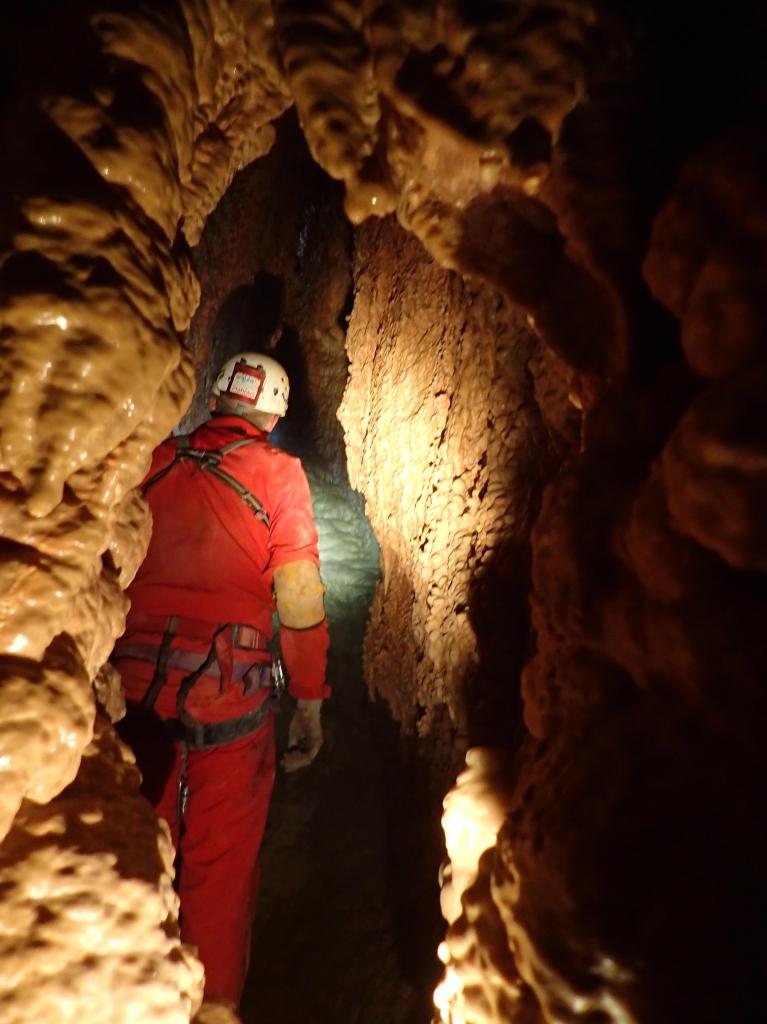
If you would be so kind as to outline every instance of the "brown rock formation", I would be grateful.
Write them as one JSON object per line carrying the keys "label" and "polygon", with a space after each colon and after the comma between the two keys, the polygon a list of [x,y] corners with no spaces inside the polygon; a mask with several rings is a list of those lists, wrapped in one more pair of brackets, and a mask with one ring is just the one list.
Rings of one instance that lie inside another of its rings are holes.
{"label": "brown rock formation", "polygon": [[[760,968],[746,938],[762,924],[764,837],[753,817],[763,771],[765,500],[764,364],[765,136],[752,67],[718,70],[733,43],[760,54],[764,22],[734,9],[710,23],[702,9],[659,17],[651,3],[632,24],[615,5],[552,0],[497,4],[179,0],[133,11],[107,1],[75,4],[31,40],[0,126],[0,528],[0,779],[3,783],[0,864],[10,917],[0,963],[8,1019],[42,1019],[69,992],[78,1016],[119,978],[127,1020],[135,997],[144,1021],[187,1021],[199,1001],[199,974],[175,938],[168,851],[107,728],[97,717],[92,684],[125,615],[121,590],[139,563],[149,524],[135,488],[152,447],[183,414],[192,391],[193,359],[180,347],[198,298],[189,247],[237,169],[272,145],[272,122],[293,99],[312,155],[346,187],[350,219],[395,212],[398,220],[364,225],[357,235],[354,308],[348,332],[349,380],[341,410],[352,482],[362,489],[381,544],[383,574],[366,643],[367,681],[406,726],[425,736],[448,707],[451,739],[516,748],[513,765],[489,755],[470,758],[469,799],[447,801],[446,832],[462,821],[473,842],[455,846],[441,1011],[446,1020],[712,1021],[757,1017]],[[309,397],[340,394],[339,316],[347,273],[345,262],[323,310],[294,325],[309,348]],[[673,28],[685,67],[659,103],[648,84],[653,58],[667,75]],[[531,563],[534,652],[521,677],[526,735],[521,739],[516,677],[528,652],[526,594]],[[126,851],[110,814],[119,791],[136,826],[137,849]],[[336,445],[327,403],[317,417],[327,455]],[[40,960],[40,942],[53,944],[58,956]],[[110,707],[109,679],[96,688]],[[339,233],[324,251],[340,256]]]}
{"label": "brown rock formation", "polygon": [[139,777],[133,761],[104,720],[98,720],[93,741],[84,752],[76,780],[47,804],[25,801],[0,852],[0,882],[3,892],[2,974],[0,984],[0,1016],[7,1021],[36,1022],[76,1016],[83,1021],[105,1020],[105,1005],[114,1018],[135,1019],[139,1008],[143,1018],[168,1024],[187,1018],[198,1004],[202,970],[189,949],[180,945],[175,925],[178,901],[170,883],[173,853],[169,835],[138,791]]}
{"label": "brown rock formation", "polygon": [[[392,220],[364,225],[357,235],[355,302],[347,337],[351,373],[339,416],[346,432],[349,479],[367,498],[370,519],[382,548],[382,580],[374,601],[365,654],[365,673],[371,691],[382,693],[400,721],[427,735],[436,709],[446,704],[462,732],[469,716],[493,714],[481,705],[522,661],[527,641],[524,606],[514,595],[525,590],[527,537],[538,508],[540,483],[552,465],[526,364],[539,345],[523,318],[489,287],[465,284],[458,275],[439,268]],[[499,645],[495,633],[503,622],[504,640]]]}
{"label": "brown rock formation", "polygon": [[343,436],[335,414],[345,386],[347,362],[341,326],[351,284],[351,229],[343,213],[341,189],[313,163],[292,111],[277,122],[277,142],[269,154],[239,174],[209,220],[193,258],[203,291],[185,343],[193,352],[198,374],[198,393],[189,418],[201,418],[215,369],[234,352],[276,347],[276,354],[288,370],[291,381],[291,401],[287,419],[293,435],[303,439],[330,464],[343,465]]}
{"label": "brown rock formation", "polygon": [[[143,475],[151,449],[178,420],[191,395],[191,361],[179,345],[199,296],[180,224],[191,238],[239,165],[271,145],[269,123],[288,102],[257,11],[250,5],[188,3],[126,16],[119,5],[83,4],[54,18],[47,34],[35,36],[23,56],[17,94],[3,111],[0,228],[0,334],[2,417],[0,440],[2,531],[4,539],[0,706],[3,777],[3,852],[16,867],[30,828],[26,800],[45,805],[71,783],[93,737],[95,707],[91,683],[124,625],[125,602],[122,592],[143,556],[150,526],[142,500],[130,492]],[[71,928],[54,892],[14,875],[29,935],[3,945],[1,974],[32,1017],[13,1004],[8,1020],[49,1018],[71,976],[94,959],[77,945],[85,935],[97,947],[108,922],[119,916],[125,935],[115,940],[101,982],[89,981],[86,969],[72,994],[79,1019],[101,1019],[97,992],[113,1006],[114,1019],[133,1019],[136,998],[144,1021],[186,1020],[199,1004],[200,971],[179,948],[169,887],[170,855],[164,853],[146,884],[161,903],[146,898],[146,912],[121,917],[121,892],[132,893],[130,864],[104,852],[117,833],[96,827],[101,846],[70,868],[81,884],[82,931]],[[49,918],[56,922],[58,941],[73,945],[40,968],[31,952],[43,943]],[[135,831],[136,857],[157,857],[157,827],[142,802],[149,826]],[[53,814],[41,862],[55,870],[59,815]],[[156,958],[160,996],[143,980],[149,967],[136,956],[139,949]],[[115,792],[125,779],[117,772]]]}

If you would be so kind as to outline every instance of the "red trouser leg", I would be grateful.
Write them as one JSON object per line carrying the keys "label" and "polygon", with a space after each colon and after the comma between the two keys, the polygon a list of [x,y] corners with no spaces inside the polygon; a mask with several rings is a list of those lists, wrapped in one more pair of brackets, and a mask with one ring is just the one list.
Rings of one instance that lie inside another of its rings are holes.
{"label": "red trouser leg", "polygon": [[189,793],[181,837],[180,891],[183,940],[197,947],[206,975],[205,992],[239,1002],[249,962],[251,927],[255,905],[258,855],[264,831],[275,773],[274,735],[272,718],[255,734],[211,750],[189,752],[187,766]]}
{"label": "red trouser leg", "polygon": [[[258,853],[263,836],[275,772],[274,733],[272,717],[255,733],[238,741],[205,751],[190,751],[187,756],[187,779],[189,790],[181,840],[181,861],[179,882],[182,940],[196,946],[206,974],[206,994],[224,996],[238,1004],[246,976],[250,951],[250,935],[256,895]],[[132,705],[119,731],[133,749],[143,777],[142,791],[169,825],[175,846],[179,845],[177,823],[180,750],[170,741],[159,722]]]}

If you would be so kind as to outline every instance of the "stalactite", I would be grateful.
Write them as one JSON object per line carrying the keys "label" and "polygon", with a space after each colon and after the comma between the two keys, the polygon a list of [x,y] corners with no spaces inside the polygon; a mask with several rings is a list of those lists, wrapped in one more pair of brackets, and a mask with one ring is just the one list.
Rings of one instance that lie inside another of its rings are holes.
{"label": "stalactite", "polygon": [[[310,149],[318,163],[336,178],[358,181],[373,152],[380,113],[380,107],[369,47],[364,32],[362,4],[349,0],[322,0],[308,5],[294,0],[275,0],[275,27],[287,77]],[[375,182],[369,199],[374,205],[377,196],[384,191]]]}
{"label": "stalactite", "polygon": [[[548,488],[533,536],[533,613],[537,650],[523,673],[524,720],[531,737],[519,749],[507,818],[494,848],[485,851],[445,950],[446,982],[439,995],[444,1020],[496,1020],[504,983],[513,1019],[681,1019],[690,1013],[721,1020],[738,991],[755,1006],[756,967],[733,952],[722,937],[754,917],[745,893],[756,888],[762,844],[750,821],[763,768],[753,724],[760,716],[764,656],[755,641],[764,612],[762,547],[763,458],[761,341],[765,308],[758,285],[763,262],[763,128],[745,129],[720,140],[685,166],[675,193],[652,225],[663,194],[663,170],[650,167],[653,119],[629,39],[602,11],[524,4],[526,30],[545,12],[545,31],[517,36],[513,65],[549,70],[561,89],[549,120],[523,92],[520,108],[531,113],[494,153],[489,142],[503,74],[491,76],[472,97],[473,122],[458,98],[472,52],[470,13],[437,3],[417,11],[392,5],[369,15],[368,32],[383,103],[377,151],[395,198],[389,205],[441,264],[491,281],[532,317],[536,330],[568,369],[570,403],[585,411],[578,459],[558,434],[564,389],[543,416],[566,465]],[[470,506],[446,444],[460,413],[453,400],[465,378],[448,389],[416,354],[429,329],[416,319],[432,290],[423,284],[396,331],[388,325],[408,293],[400,280],[390,283],[375,261],[388,244],[365,227],[359,265],[376,269],[374,286],[361,275],[349,335],[350,381],[342,413],[351,452],[352,477],[370,500],[385,568],[365,649],[368,678],[406,722],[414,712],[403,691],[417,693],[421,729],[428,732],[434,702],[446,701],[460,725],[453,693],[488,668],[489,658],[431,658],[430,609],[447,607],[451,626],[433,631],[440,653],[477,652],[476,638],[464,633],[453,597],[468,555],[460,547]],[[407,492],[410,460],[438,498],[444,475],[449,481],[444,507],[436,503],[432,529],[448,534],[436,565],[422,565],[430,535],[418,529],[419,496]],[[700,986],[694,973],[707,948],[724,968],[726,984]],[[486,969],[494,941],[513,949],[518,973]],[[648,237],[647,281],[678,321],[677,327],[650,304],[641,269]],[[725,893],[704,910],[699,904],[709,874],[726,877]],[[437,456],[421,449],[420,422],[437,435],[447,448]],[[411,406],[409,394],[424,373],[434,392]],[[708,807],[714,803],[717,836],[707,838]],[[472,372],[482,378],[481,345],[474,346]],[[607,48],[597,62],[588,55],[595,39]],[[394,463],[399,470],[382,486],[382,467]],[[475,150],[478,137],[488,149],[486,168]],[[741,878],[732,836],[743,842]],[[350,213],[355,216],[353,175],[348,178]],[[450,40],[460,38],[461,61],[455,61]],[[702,392],[697,374],[717,380]],[[569,47],[556,50],[566,23]],[[525,166],[523,140],[537,162]],[[474,438],[471,454],[491,450]],[[478,914],[477,897],[495,904]],[[389,398],[395,388],[407,415]],[[583,829],[582,813],[597,824]]]}

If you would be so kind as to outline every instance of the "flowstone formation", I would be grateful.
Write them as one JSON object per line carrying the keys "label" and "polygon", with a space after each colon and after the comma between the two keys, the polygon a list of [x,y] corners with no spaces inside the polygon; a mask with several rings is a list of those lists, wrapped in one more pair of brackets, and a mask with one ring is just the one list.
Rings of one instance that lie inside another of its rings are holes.
{"label": "flowstone formation", "polygon": [[139,792],[138,770],[106,718],[98,717],[93,740],[85,750],[76,781],[45,805],[26,800],[16,817],[12,831],[0,848],[0,883],[3,893],[1,1020],[19,1022],[96,1020],[157,1021],[173,1024],[188,1020],[199,999],[203,971],[192,950],[179,944],[176,926],[178,899],[170,884],[174,852],[167,827],[159,831],[155,814]]}
{"label": "flowstone formation", "polygon": [[[179,942],[167,835],[136,793],[136,778],[119,766],[125,756],[106,725],[97,727],[93,683],[125,623],[125,588],[143,557],[151,526],[145,502],[133,489],[145,473],[152,449],[179,419],[192,396],[192,364],[180,344],[199,297],[187,246],[239,167],[271,146],[271,122],[289,103],[268,34],[267,9],[251,3],[182,3],[126,14],[121,4],[83,4],[52,17],[47,32],[36,31],[19,64],[16,92],[3,108],[0,239],[0,526],[3,538],[0,611],[0,823],[4,880],[0,997],[3,1020],[137,1021],[182,1024],[201,1004],[201,969]],[[94,692],[117,714],[114,690],[103,672]],[[118,844],[130,834],[133,850],[122,857]],[[126,827],[126,816],[136,813],[142,824]],[[29,30],[20,12],[19,39]]]}
{"label": "flowstone formation", "polygon": [[[449,1024],[512,1021],[707,1022],[758,1017],[761,966],[748,942],[763,921],[765,841],[754,810],[764,769],[764,553],[765,243],[764,24],[759,11],[664,7],[549,0],[498,3],[170,0],[128,11],[122,3],[77,3],[40,32],[30,21],[14,99],[2,109],[3,166],[0,170],[0,525],[0,741],[2,868],[16,916],[0,949],[0,998],[10,1020],[24,1020],[11,992],[17,984],[43,1016],[62,1005],[79,1021],[186,1022],[200,1003],[200,976],[176,937],[164,832],[131,803],[131,773],[97,715],[92,683],[123,623],[125,587],[141,558],[150,525],[135,491],[152,448],[183,414],[192,392],[192,363],[180,346],[198,297],[188,249],[236,170],[272,145],[271,122],[293,102],[314,159],[344,185],[350,219],[395,215],[358,231],[349,378],[342,409],[352,479],[363,490],[381,545],[383,574],[366,643],[368,681],[423,738],[440,729],[447,744],[502,748],[475,753],[444,813],[452,866],[445,869],[445,978],[438,1009]],[[103,770],[143,822],[131,857],[104,852],[117,833],[89,770],[105,757]],[[134,942],[158,974],[143,996]],[[74,936],[55,963],[39,961],[40,943],[63,943]],[[66,885],[67,869],[93,881],[93,896]],[[27,853],[44,884],[29,886],[20,865]],[[126,917],[121,901],[141,893],[141,914]],[[102,672],[96,691],[114,706],[114,687]],[[530,643],[525,589],[532,578]]]}
{"label": "flowstone formation", "polygon": [[[445,977],[437,998],[443,1021],[716,1021],[757,1012],[760,968],[750,942],[764,908],[764,836],[754,816],[763,775],[764,571],[765,378],[762,366],[765,136],[762,121],[748,117],[759,93],[744,98],[751,69],[724,81],[727,98],[748,123],[730,131],[726,98],[679,126],[684,97],[712,90],[701,75],[717,58],[717,36],[705,22],[679,75],[683,95],[666,112],[654,98],[677,79],[652,80],[670,72],[653,14],[620,23],[602,4],[532,3],[485,6],[370,4],[365,21],[338,7],[311,76],[288,14],[276,19],[299,112],[316,158],[347,184],[350,217],[393,211],[441,264],[495,284],[556,355],[556,384],[536,382],[535,394],[556,399],[540,412],[563,465],[546,490],[532,537],[532,618],[536,651],[521,675],[525,737],[515,744],[513,714],[499,724],[494,736],[517,753],[500,776],[486,758],[471,762],[473,800],[446,800],[445,833],[483,836],[449,851],[461,868],[451,874]],[[504,349],[491,324],[475,338],[470,314],[457,315],[468,336],[451,355],[455,284],[435,281],[386,230],[365,225],[358,234],[356,301],[349,332],[350,382],[341,412],[349,443],[351,475],[366,497],[381,545],[383,574],[366,643],[367,676],[405,724],[428,732],[444,702],[458,738],[487,742],[475,701],[493,670],[493,654],[522,620],[504,595],[484,645],[465,597],[479,582],[485,539],[507,535],[514,513],[513,461],[525,452],[518,435],[500,461],[494,450],[509,432],[487,408],[508,408],[513,429],[523,425],[512,386],[505,397],[486,384]],[[323,60],[347,78],[331,115],[348,148],[326,145]],[[579,452],[556,441],[564,378],[570,405],[584,410]],[[507,492],[492,491],[492,466],[511,466]],[[741,39],[765,26],[744,14]],[[496,837],[485,822],[498,824],[500,792],[506,818]],[[510,595],[524,577],[507,572]],[[701,979],[701,964],[716,964],[715,973]]]}

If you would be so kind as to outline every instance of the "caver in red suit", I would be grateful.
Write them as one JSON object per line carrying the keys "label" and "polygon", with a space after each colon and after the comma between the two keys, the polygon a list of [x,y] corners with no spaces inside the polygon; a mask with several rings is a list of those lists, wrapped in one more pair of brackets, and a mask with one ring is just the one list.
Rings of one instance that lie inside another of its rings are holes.
{"label": "caver in red suit", "polygon": [[281,644],[291,694],[299,703],[290,727],[290,749],[282,760],[288,771],[309,763],[321,746],[320,707],[324,695],[328,639],[315,529],[308,485],[300,462],[270,444],[266,436],[287,404],[287,376],[275,361],[258,353],[242,353],[227,362],[216,381],[213,417],[187,437],[168,439],[156,449],[144,486],[153,516],[153,532],[147,556],[128,592],[132,604],[125,631],[112,656],[122,676],[129,711],[121,731],[136,753],[146,793],[169,826],[178,849],[182,939],[197,947],[206,972],[206,994],[239,1002],[246,974],[257,881],[257,863],[275,772],[269,641],[275,607],[279,614]]}

